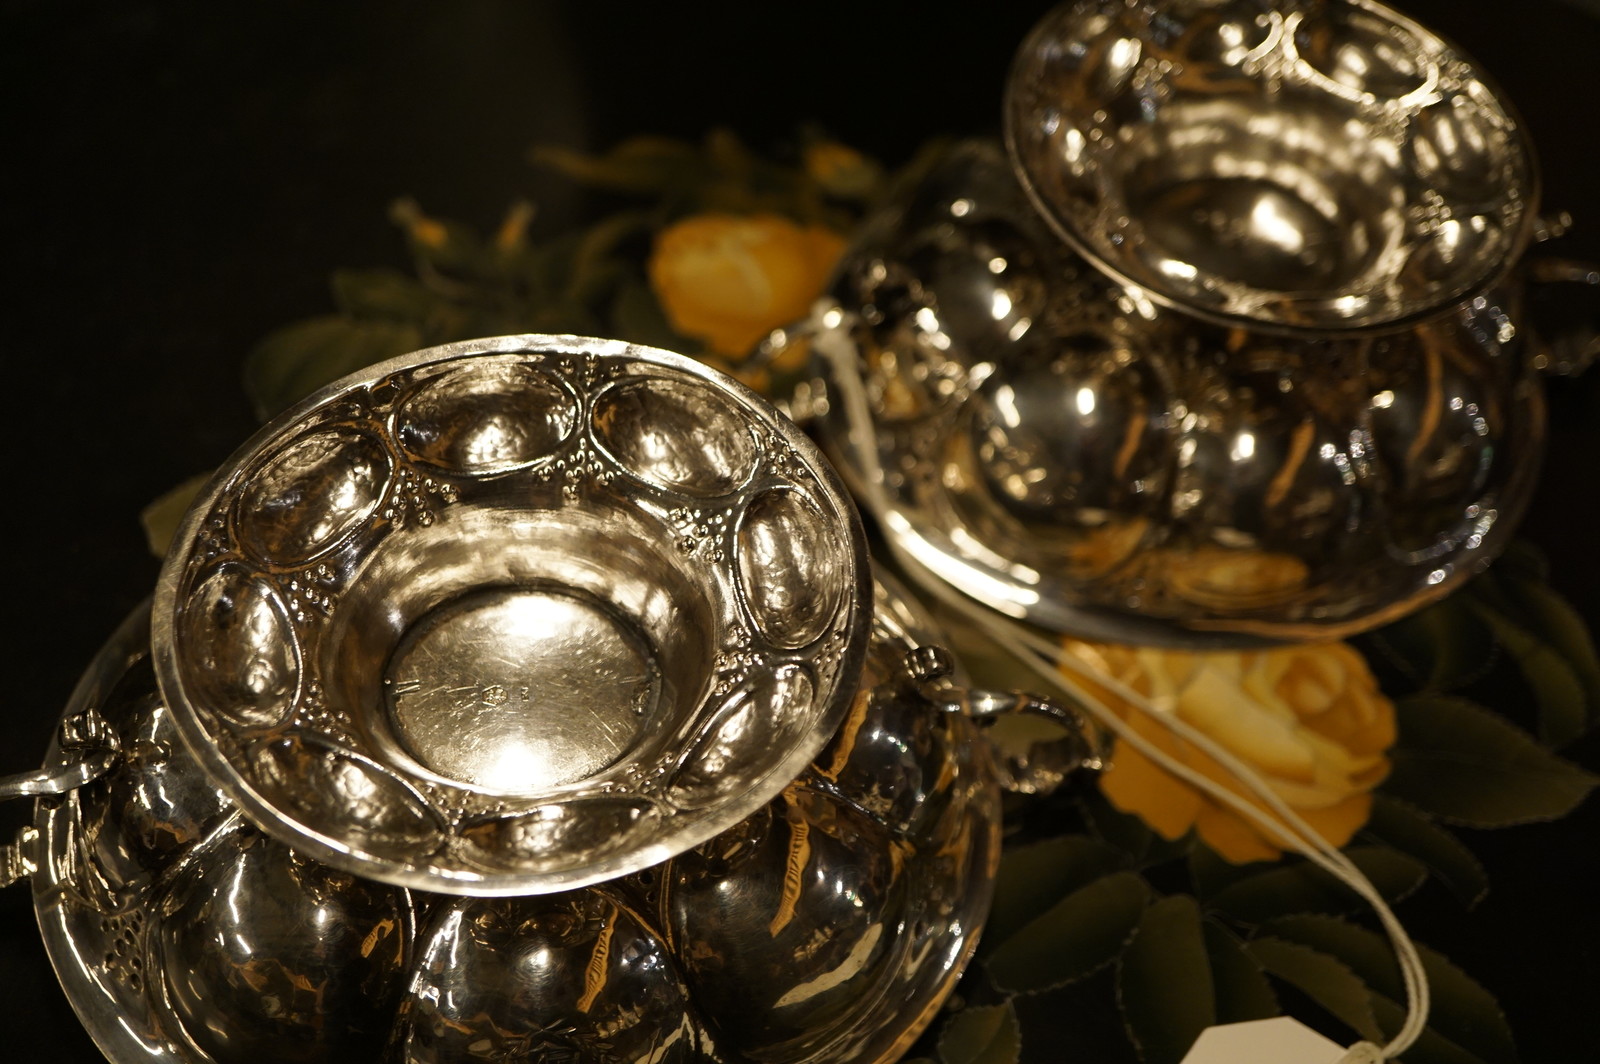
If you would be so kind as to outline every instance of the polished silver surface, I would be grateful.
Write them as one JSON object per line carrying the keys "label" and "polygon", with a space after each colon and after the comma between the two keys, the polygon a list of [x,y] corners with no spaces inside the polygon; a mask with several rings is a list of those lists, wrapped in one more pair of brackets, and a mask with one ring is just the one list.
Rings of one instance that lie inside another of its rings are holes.
{"label": "polished silver surface", "polygon": [[1022,45],[1008,83],[1004,123],[1018,171],[1039,209],[1071,244],[1106,273],[1166,304],[1219,322],[1290,332],[1383,327],[1424,320],[1484,291],[1501,277],[1534,229],[1539,183],[1533,154],[1520,119],[1477,65],[1435,34],[1374,0],[1072,0],[1047,15]]}
{"label": "polished silver surface", "polygon": [[820,397],[812,396],[817,435],[892,542],[922,568],[1003,614],[1092,638],[1191,646],[1235,645],[1265,639],[1332,638],[1380,624],[1447,592],[1497,554],[1516,523],[1535,479],[1543,438],[1543,401],[1517,287],[1498,287],[1411,327],[1310,338],[1212,326],[1163,307],[1097,271],[1058,240],[1022,192],[999,145],[973,141],[954,148],[898,203],[875,220],[847,254],[812,336]]}
{"label": "polished silver surface", "polygon": [[87,756],[56,768],[0,777],[0,800],[14,798],[61,794],[94,780],[104,774],[115,760],[116,751],[102,748]]}
{"label": "polished silver surface", "polygon": [[160,681],[179,731],[216,785],[268,833],[334,867],[404,886],[477,896],[568,890],[655,864],[732,826],[790,784],[850,706],[871,615],[864,539],[854,507],[813,443],[753,392],[685,357],[615,342],[566,337],[511,337],[447,345],[386,362],[330,386],[265,426],[216,476],[191,509],[164,568],[155,603],[153,640]]}
{"label": "polished silver surface", "polygon": [[878,583],[860,685],[836,731],[785,788],[728,830],[661,864],[580,889],[519,897],[469,898],[410,890],[343,872],[258,831],[209,782],[181,744],[150,667],[148,610],[134,614],[93,663],[66,715],[94,710],[122,740],[121,754],[102,781],[37,805],[39,870],[31,883],[45,942],[69,997],[96,1042],[114,1063],[226,1064],[259,1060],[440,1062],[557,1059],[590,1064],[664,1064],[671,1061],[874,1064],[895,1059],[931,1020],[971,955],[988,909],[1000,843],[999,800],[993,764],[971,721],[925,693],[926,677],[906,667],[931,630],[925,617],[889,584]]}

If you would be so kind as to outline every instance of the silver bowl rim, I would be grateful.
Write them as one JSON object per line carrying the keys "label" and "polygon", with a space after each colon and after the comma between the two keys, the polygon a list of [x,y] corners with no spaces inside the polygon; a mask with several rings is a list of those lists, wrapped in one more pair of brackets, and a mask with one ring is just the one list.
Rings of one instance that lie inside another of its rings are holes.
{"label": "silver bowl rim", "polygon": [[[1184,294],[1169,291],[1118,268],[1060,212],[1038,186],[1020,151],[1021,132],[1014,100],[1018,69],[1057,14],[1085,0],[1066,0],[1052,8],[1028,32],[1011,62],[1002,107],[1002,140],[1013,171],[1031,203],[1052,230],[1091,265],[1121,285],[1142,294],[1164,307],[1219,326],[1244,328],[1263,334],[1298,338],[1369,335],[1400,331],[1434,318],[1500,284],[1513,269],[1539,230],[1543,180],[1538,154],[1526,122],[1507,93],[1480,62],[1446,35],[1376,0],[1340,0],[1347,5],[1367,10],[1425,39],[1431,39],[1469,69],[1511,121],[1527,176],[1522,213],[1505,256],[1492,260],[1454,292],[1415,307],[1384,315],[1370,315],[1338,324],[1304,324],[1245,313],[1235,313],[1195,302]],[[1282,0],[1263,0],[1277,7]]]}
{"label": "silver bowl rim", "polygon": [[[795,779],[830,740],[857,693],[870,639],[873,613],[872,569],[861,515],[841,478],[816,444],[765,398],[738,380],[702,362],[668,350],[617,340],[566,334],[519,334],[459,341],[421,349],[364,367],[328,384],[285,409],[259,428],[217,468],[189,506],[164,559],[153,597],[150,640],[158,685],[173,714],[182,740],[208,780],[241,810],[250,823],[299,851],[343,871],[402,887],[464,896],[505,897],[568,890],[603,882],[655,865],[720,834],[770,801]],[[845,587],[841,608],[849,613],[849,628],[840,657],[835,688],[807,731],[750,786],[698,814],[690,823],[669,826],[638,845],[615,850],[590,863],[551,871],[484,871],[450,876],[421,865],[380,860],[322,834],[256,793],[207,734],[181,678],[175,647],[183,571],[207,515],[231,477],[253,459],[270,451],[286,428],[352,390],[395,373],[472,356],[519,354],[631,358],[696,376],[730,395],[776,429],[803,459],[816,484],[847,522],[846,551],[854,572]]]}

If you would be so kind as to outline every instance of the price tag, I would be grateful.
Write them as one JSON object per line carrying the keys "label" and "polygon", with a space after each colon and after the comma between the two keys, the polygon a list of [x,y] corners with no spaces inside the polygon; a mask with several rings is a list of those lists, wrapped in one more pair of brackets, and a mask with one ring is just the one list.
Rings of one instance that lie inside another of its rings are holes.
{"label": "price tag", "polygon": [[1210,1027],[1203,1032],[1180,1064],[1340,1064],[1349,1050],[1289,1017],[1267,1019]]}

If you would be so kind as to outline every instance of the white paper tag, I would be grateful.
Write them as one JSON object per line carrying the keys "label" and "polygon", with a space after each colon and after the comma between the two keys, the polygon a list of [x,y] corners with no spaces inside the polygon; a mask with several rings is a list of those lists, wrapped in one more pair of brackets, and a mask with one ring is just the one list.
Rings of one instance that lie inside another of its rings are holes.
{"label": "white paper tag", "polygon": [[1346,1052],[1345,1048],[1305,1026],[1293,1018],[1287,1016],[1206,1028],[1180,1064],[1337,1064]]}

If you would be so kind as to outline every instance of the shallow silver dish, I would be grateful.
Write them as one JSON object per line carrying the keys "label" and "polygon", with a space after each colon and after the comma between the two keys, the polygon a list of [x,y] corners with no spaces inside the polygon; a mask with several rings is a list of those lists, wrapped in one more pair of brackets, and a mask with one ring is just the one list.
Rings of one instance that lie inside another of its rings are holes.
{"label": "shallow silver dish", "polygon": [[1061,242],[1030,205],[998,143],[959,143],[863,232],[844,258],[813,340],[818,395],[808,397],[818,436],[891,540],[936,578],[1006,615],[1093,639],[1199,647],[1341,637],[1383,623],[1446,593],[1490,561],[1510,538],[1535,482],[1545,434],[1542,384],[1529,368],[1534,351],[1515,287],[1503,287],[1448,314],[1377,336],[1284,337],[1198,322],[1106,277]]}
{"label": "shallow silver dish", "polygon": [[152,635],[157,672],[180,734],[219,789],[271,835],[333,867],[402,886],[481,896],[577,888],[645,868],[722,832],[771,800],[818,754],[853,700],[871,615],[869,570],[857,513],[821,454],[792,424],[738,383],[673,353],[584,338],[513,337],[445,345],[384,363],[329,386],[276,418],[232,457],[195,502],[170,551],[156,592]]}
{"label": "shallow silver dish", "polygon": [[531,1058],[633,1064],[759,1060],[773,1064],[880,1064],[901,1054],[934,1017],[971,955],[987,914],[999,852],[1001,771],[970,718],[1040,714],[1070,731],[1009,779],[1059,779],[1096,756],[1073,711],[1023,695],[971,692],[916,605],[868,567],[855,511],[816,449],[772,407],[711,370],[669,353],[573,337],[510,337],[441,347],[385,363],[329,386],[262,430],[201,492],[169,553],[153,607],[135,612],[90,665],[64,712],[60,736],[39,771],[0,779],[0,798],[37,797],[33,825],[0,849],[0,886],[29,878],[44,941],[67,995],[96,1043],[115,1064],[236,1064],[264,1060],[426,1064]]}
{"label": "shallow silver dish", "polygon": [[970,956],[987,913],[1000,841],[996,771],[971,722],[924,694],[905,664],[928,638],[912,605],[880,584],[860,688],[843,725],[785,787],[727,831],[659,865],[586,888],[520,897],[470,898],[412,890],[341,872],[260,832],[205,775],[182,741],[151,664],[148,609],[133,614],[91,664],[63,715],[67,735],[92,737],[46,757],[47,773],[93,749],[115,755],[100,777],[36,805],[36,835],[5,851],[29,866],[38,924],[63,988],[95,1042],[114,1064],[247,1064],[259,1061],[424,1062],[552,1059],[611,1064],[735,1061],[865,1064],[894,1059],[931,1020]]}
{"label": "shallow silver dish", "polygon": [[1527,245],[1536,223],[1539,176],[1523,124],[1481,69],[1437,34],[1374,0],[1172,0],[1158,4],[1076,0],[1052,11],[1025,40],[1008,83],[1004,114],[1008,142],[1029,195],[1060,234],[1103,272],[1163,303],[1224,324],[1298,332],[1388,327],[1425,319],[1492,286]]}

